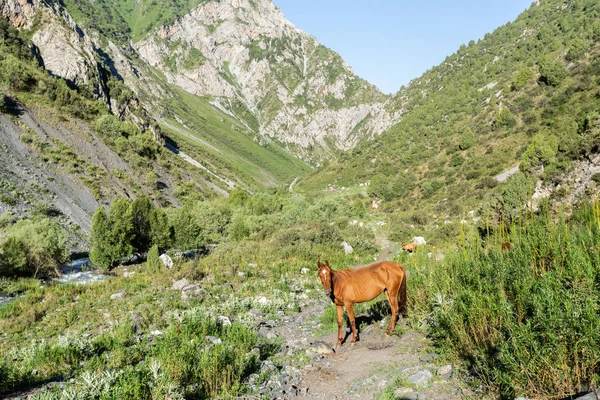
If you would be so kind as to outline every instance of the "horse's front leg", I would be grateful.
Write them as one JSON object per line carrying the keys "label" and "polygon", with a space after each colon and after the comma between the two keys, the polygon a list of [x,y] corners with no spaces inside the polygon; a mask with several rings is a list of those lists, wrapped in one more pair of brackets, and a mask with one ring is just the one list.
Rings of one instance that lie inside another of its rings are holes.
{"label": "horse's front leg", "polygon": [[336,344],[336,347],[341,346],[341,344],[343,337],[342,333],[343,327],[343,319],[344,313],[343,306],[336,306],[337,312],[338,332],[338,340]]}
{"label": "horse's front leg", "polygon": [[355,324],[355,317],[353,307],[353,303],[347,303],[345,305],[348,315],[351,327],[352,328],[353,338],[350,345],[354,345],[357,340],[359,340],[358,333]]}

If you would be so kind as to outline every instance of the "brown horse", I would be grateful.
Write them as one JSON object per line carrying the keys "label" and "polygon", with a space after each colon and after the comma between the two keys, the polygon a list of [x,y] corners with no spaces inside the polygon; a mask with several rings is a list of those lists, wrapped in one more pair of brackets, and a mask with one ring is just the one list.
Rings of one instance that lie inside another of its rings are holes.
{"label": "brown horse", "polygon": [[336,346],[340,346],[342,341],[343,307],[346,307],[353,335],[352,345],[359,339],[355,324],[353,304],[369,301],[373,299],[384,291],[392,311],[392,315],[388,330],[390,335],[394,330],[399,311],[398,294],[402,307],[402,313],[406,314],[406,269],[398,263],[388,261],[378,262],[356,270],[349,270],[335,271],[330,268],[328,260],[322,265],[318,260],[319,274],[325,292],[337,307],[338,339]]}

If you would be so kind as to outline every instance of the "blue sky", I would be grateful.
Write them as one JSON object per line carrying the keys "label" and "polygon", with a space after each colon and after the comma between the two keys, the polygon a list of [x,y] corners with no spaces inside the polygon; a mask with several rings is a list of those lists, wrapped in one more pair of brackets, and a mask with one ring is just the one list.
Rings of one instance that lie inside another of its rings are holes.
{"label": "blue sky", "polygon": [[379,0],[274,0],[275,4],[281,9],[287,18],[299,28],[315,36],[321,43],[339,53],[354,70],[356,74],[374,84],[387,93],[394,93],[403,85],[444,60],[446,56],[452,54],[463,44],[482,38],[485,34],[514,19],[531,4],[532,0],[433,0],[429,1]]}

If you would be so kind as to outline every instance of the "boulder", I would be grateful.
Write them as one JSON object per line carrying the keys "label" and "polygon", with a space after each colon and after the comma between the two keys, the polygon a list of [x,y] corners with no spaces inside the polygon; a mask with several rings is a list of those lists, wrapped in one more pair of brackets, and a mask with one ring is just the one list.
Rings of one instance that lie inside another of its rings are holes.
{"label": "boulder", "polygon": [[419,236],[415,236],[414,238],[413,236],[413,243],[416,245],[426,245],[426,242],[424,238]]}
{"label": "boulder", "polygon": [[170,256],[166,254],[163,254],[159,256],[159,258],[162,262],[165,267],[169,269],[171,269],[172,268],[174,264],[173,261]]}
{"label": "boulder", "polygon": [[346,255],[354,253],[353,252],[353,247],[345,241],[344,240],[341,244],[343,248]]}
{"label": "boulder", "polygon": [[112,300],[122,299],[125,297],[126,293],[126,291],[122,289],[117,292],[111,295],[110,298]]}
{"label": "boulder", "polygon": [[190,284],[188,280],[184,278],[183,279],[176,281],[173,283],[172,288],[174,290],[182,290],[187,286]]}

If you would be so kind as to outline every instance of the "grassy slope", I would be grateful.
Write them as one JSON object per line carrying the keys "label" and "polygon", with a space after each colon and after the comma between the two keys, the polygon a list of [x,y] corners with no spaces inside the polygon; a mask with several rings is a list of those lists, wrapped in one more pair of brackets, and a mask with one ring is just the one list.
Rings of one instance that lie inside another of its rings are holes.
{"label": "grassy slope", "polygon": [[[547,143],[555,138],[562,143],[557,152],[543,162],[547,177],[562,170],[570,160],[590,150],[562,145],[587,134],[582,127],[586,116],[600,106],[594,83],[600,76],[596,61],[599,51],[596,19],[599,12],[597,1],[574,1],[563,9],[561,1],[548,1],[539,6],[534,5],[513,22],[499,28],[477,43],[471,42],[398,93],[389,105],[392,110],[405,109],[404,120],[373,141],[363,143],[299,183],[299,189],[312,190],[334,182],[339,186],[348,186],[376,178],[377,187],[371,187],[372,194],[387,201],[389,210],[427,210],[436,214],[447,213],[459,215],[479,206],[481,200],[495,196],[499,191],[492,177],[520,162],[526,149],[539,133]],[[550,57],[566,70],[566,77],[554,86],[539,81],[543,57]],[[464,133],[473,132],[473,144],[462,143]],[[585,51],[578,55],[572,49],[581,45]],[[510,111],[504,115],[500,116],[501,109]],[[524,69],[523,80],[518,76]]]}
{"label": "grassy slope", "polygon": [[[174,118],[169,117],[165,119],[170,125],[178,127],[179,131],[167,128],[170,136],[184,147],[184,151],[197,156],[201,162],[205,160],[215,165],[230,165],[230,180],[240,180],[250,187],[255,187],[256,183],[269,186],[287,182],[309,170],[308,165],[286,153],[279,145],[268,138],[261,137],[247,132],[246,128],[233,118],[219,111],[205,99],[188,93],[178,88],[171,86],[174,96],[168,105]],[[179,123],[177,119],[181,120],[183,124]]]}

